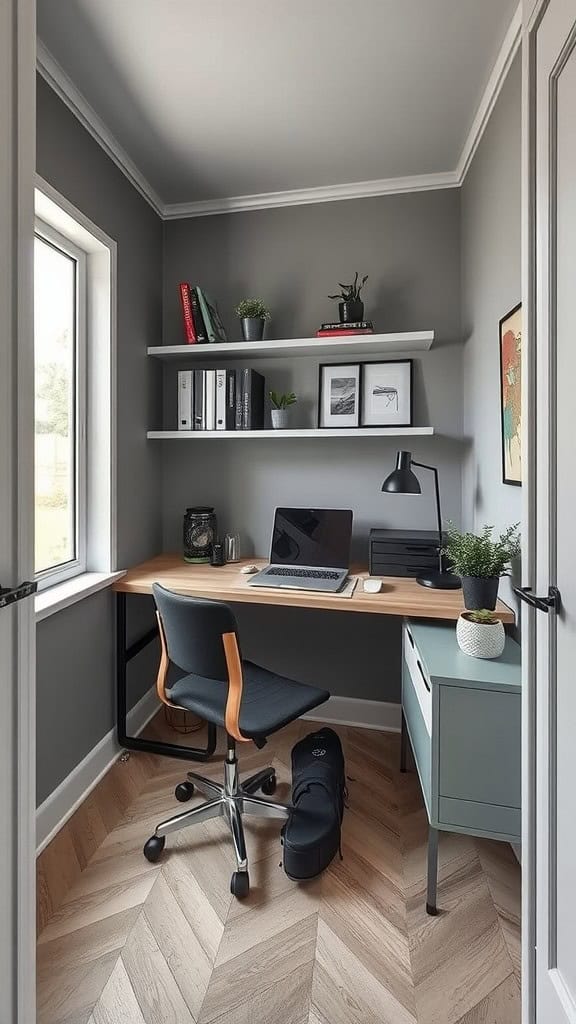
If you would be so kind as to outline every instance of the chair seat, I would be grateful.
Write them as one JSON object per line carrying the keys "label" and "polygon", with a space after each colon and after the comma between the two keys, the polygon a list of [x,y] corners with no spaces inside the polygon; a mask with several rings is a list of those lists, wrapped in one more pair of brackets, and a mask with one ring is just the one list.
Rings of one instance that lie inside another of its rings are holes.
{"label": "chair seat", "polygon": [[[243,735],[250,738],[266,737],[323,703],[330,697],[328,691],[292,680],[248,661],[243,661],[243,677],[244,681],[239,720],[240,729]],[[180,679],[166,692],[170,701],[193,712],[205,720],[219,726],[225,726],[225,709],[228,691],[227,683],[191,674]]]}

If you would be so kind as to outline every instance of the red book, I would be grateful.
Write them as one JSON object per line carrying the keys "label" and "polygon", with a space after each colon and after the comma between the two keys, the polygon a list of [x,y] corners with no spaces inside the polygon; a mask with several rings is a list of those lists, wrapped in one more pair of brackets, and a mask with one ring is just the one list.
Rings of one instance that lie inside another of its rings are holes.
{"label": "red book", "polygon": [[371,335],[374,333],[372,329],[350,330],[345,329],[341,330],[318,330],[316,333],[316,337],[337,337],[346,336]]}
{"label": "red book", "polygon": [[186,281],[179,284],[179,289],[182,308],[183,319],[185,335],[187,344],[195,344],[197,341],[197,337],[192,310],[190,287]]}

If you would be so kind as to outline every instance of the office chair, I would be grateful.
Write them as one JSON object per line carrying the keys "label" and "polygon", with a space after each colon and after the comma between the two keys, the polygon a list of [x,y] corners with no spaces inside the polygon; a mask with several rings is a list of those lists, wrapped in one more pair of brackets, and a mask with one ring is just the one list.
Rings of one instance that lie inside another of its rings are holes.
{"label": "office chair", "polygon": [[[241,658],[234,614],[225,603],[180,595],[153,584],[161,644],[161,658],[157,680],[158,698],[166,705],[189,710],[209,722],[226,729],[227,743],[223,786],[194,772],[187,772],[187,780],[176,787],[175,796],[181,803],[191,798],[196,788],[208,798],[204,803],[160,823],[143,848],[148,861],[156,862],[164,849],[166,835],[214,817],[224,816],[231,831],[238,869],[231,877],[231,892],[240,899],[249,893],[249,877],[242,814],[286,820],[291,812],[288,805],[264,799],[257,791],[271,797],[276,787],[276,775],[272,767],[260,771],[243,782],[239,779],[236,743],[253,741],[259,748],[264,746],[267,737],[327,700],[330,694],[326,691],[291,680]],[[166,680],[171,662],[186,673],[168,689]]]}

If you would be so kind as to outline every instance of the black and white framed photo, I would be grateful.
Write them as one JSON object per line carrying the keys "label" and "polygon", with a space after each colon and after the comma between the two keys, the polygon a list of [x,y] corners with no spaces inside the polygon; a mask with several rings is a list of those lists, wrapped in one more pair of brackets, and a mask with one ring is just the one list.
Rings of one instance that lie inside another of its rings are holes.
{"label": "black and white framed photo", "polygon": [[399,427],[412,426],[413,414],[413,360],[363,363],[361,382],[361,411],[360,424],[364,427]]}
{"label": "black and white framed photo", "polygon": [[320,368],[319,397],[318,410],[318,427],[323,428],[353,428],[359,426],[360,406],[360,364],[322,364]]}

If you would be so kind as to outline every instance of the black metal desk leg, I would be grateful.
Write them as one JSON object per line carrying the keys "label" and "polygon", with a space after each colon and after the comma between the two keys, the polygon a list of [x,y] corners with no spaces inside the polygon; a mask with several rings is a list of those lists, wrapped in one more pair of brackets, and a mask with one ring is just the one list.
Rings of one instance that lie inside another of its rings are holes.
{"label": "black metal desk leg", "polygon": [[438,830],[429,826],[428,845],[427,884],[426,910],[427,914],[434,916],[438,915],[437,904],[438,849]]}
{"label": "black metal desk leg", "polygon": [[131,737],[127,735],[127,666],[130,660],[143,650],[149,643],[157,639],[157,630],[153,629],[128,647],[126,631],[126,593],[119,590],[116,594],[116,700],[117,736],[119,745],[125,749],[141,751],[191,761],[207,761],[215,752],[217,740],[217,732],[215,724],[208,723],[208,731],[206,748],[195,748],[177,744],[172,744],[140,737]]}
{"label": "black metal desk leg", "polygon": [[400,758],[400,769],[401,773],[405,773],[407,770],[407,745],[408,741],[406,724],[404,714],[402,709],[401,714],[401,735]]}

